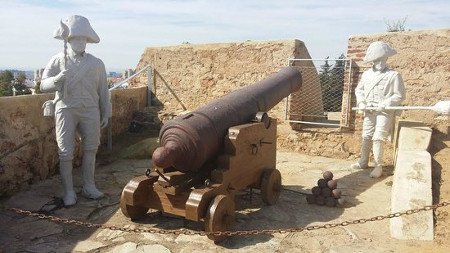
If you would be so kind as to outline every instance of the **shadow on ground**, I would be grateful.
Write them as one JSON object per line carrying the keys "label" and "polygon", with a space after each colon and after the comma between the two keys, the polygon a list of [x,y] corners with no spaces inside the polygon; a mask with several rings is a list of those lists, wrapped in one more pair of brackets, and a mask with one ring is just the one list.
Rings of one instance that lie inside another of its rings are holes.
{"label": "shadow on ground", "polygon": [[[253,236],[235,236],[228,238],[216,245],[205,237],[200,236],[148,234],[150,233],[134,234],[126,232],[87,228],[73,225],[54,223],[34,218],[21,216],[3,209],[12,207],[35,211],[62,194],[61,183],[58,175],[40,183],[30,186],[30,190],[18,193],[7,200],[2,200],[0,242],[0,249],[6,252],[28,251],[32,252],[109,251],[116,247],[141,247],[143,242],[150,244],[160,244],[173,251],[210,250],[222,247],[226,249],[244,249],[250,246],[257,249],[259,244],[263,248],[277,247],[286,236],[264,234]],[[338,188],[342,189],[347,201],[345,208],[335,208],[306,204],[305,195],[311,188],[304,185],[301,180],[296,183],[287,183],[276,205],[268,206],[263,203],[257,191],[250,196],[249,192],[243,192],[236,197],[236,217],[234,230],[277,229],[298,228],[325,222],[339,222],[346,208],[354,208],[361,203],[359,196],[379,181],[369,178],[367,170],[357,171],[348,171],[348,162],[342,162],[340,172],[334,174],[338,180]],[[143,226],[147,226],[165,229],[174,229],[185,228],[195,230],[203,230],[203,225],[153,211],[149,212],[143,219],[133,222],[123,216],[119,208],[120,195],[123,188],[131,178],[145,174],[145,170],[151,166],[151,160],[118,160],[117,151],[122,148],[117,144],[113,151],[100,154],[99,165],[96,174],[96,180],[99,188],[106,194],[105,198],[98,200],[89,200],[81,197],[81,173],[79,168],[74,170],[74,181],[79,198],[77,205],[71,208],[62,208],[51,213],[55,216],[97,223],[131,228]],[[292,180],[298,172],[301,177],[307,175],[314,177],[328,167],[337,167],[334,159],[323,158],[330,162],[319,163],[314,170],[304,169],[300,171],[295,167],[280,166],[283,177]],[[134,139],[139,140],[143,137],[137,135],[133,137],[125,137],[129,145]]]}

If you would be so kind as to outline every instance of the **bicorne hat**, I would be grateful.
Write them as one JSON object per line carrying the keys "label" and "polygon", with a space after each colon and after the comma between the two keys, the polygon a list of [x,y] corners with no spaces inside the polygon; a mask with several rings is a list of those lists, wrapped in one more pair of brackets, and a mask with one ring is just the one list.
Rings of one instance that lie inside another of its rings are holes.
{"label": "bicorne hat", "polygon": [[372,43],[371,43],[367,49],[366,54],[363,60],[365,63],[372,62],[378,59],[382,58],[386,58],[394,55],[398,52],[386,43],[381,41],[377,41]]}
{"label": "bicorne hat", "polygon": [[78,36],[87,38],[87,43],[99,43],[100,39],[90,24],[88,19],[82,16],[74,15],[63,21],[60,22],[60,27],[54,31],[53,37],[57,39],[63,40],[67,40],[72,37],[76,37]]}

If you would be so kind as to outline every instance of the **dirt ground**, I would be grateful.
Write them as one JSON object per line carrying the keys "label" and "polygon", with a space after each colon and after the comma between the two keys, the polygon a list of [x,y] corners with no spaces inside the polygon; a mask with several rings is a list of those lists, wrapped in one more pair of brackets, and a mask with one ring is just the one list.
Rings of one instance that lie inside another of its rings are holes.
{"label": "dirt ground", "polygon": [[[389,221],[386,220],[335,228],[301,232],[251,236],[233,236],[216,245],[204,236],[172,235],[165,235],[145,233],[138,234],[104,229],[92,229],[72,225],[58,224],[17,215],[5,209],[9,207],[16,207],[36,211],[52,200],[54,196],[61,196],[62,190],[59,176],[55,176],[40,183],[30,186],[30,189],[16,194],[10,198],[0,200],[0,252],[226,252],[230,251],[245,252],[448,252],[450,245],[448,233],[450,220],[450,207],[445,207],[436,211],[435,240],[431,242],[421,241],[407,241],[391,239],[389,235]],[[277,155],[277,167],[282,173],[284,189],[277,204],[273,206],[264,205],[256,191],[251,199],[247,191],[236,197],[236,217],[234,230],[288,228],[339,222],[388,214],[390,210],[390,199],[392,180],[392,168],[387,168],[383,177],[379,179],[368,178],[369,170],[350,170],[349,166],[354,160],[343,160],[279,151]],[[124,186],[132,177],[142,175],[151,164],[151,160],[114,160],[103,159],[99,165],[96,177],[99,188],[105,192],[106,197],[98,201],[87,200],[80,196],[77,205],[71,208],[64,208],[54,211],[53,215],[97,223],[128,227],[154,227],[164,229],[182,229],[201,230],[203,225],[152,211],[144,218],[133,223],[121,213],[119,206],[120,193]],[[305,196],[315,184],[325,170],[333,171],[338,182],[338,186],[343,192],[346,202],[344,208],[333,208],[306,204]],[[437,184],[439,196],[434,201],[450,199],[449,149],[450,141],[444,136],[435,141],[432,151],[434,159],[434,177],[439,179]],[[81,191],[81,180],[80,169],[75,169],[75,184],[77,193]]]}

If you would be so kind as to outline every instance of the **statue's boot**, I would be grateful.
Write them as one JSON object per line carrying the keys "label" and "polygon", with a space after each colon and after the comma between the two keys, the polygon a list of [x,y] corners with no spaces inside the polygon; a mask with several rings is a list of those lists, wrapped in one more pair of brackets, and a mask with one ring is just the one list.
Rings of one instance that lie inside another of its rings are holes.
{"label": "statue's boot", "polygon": [[363,138],[361,148],[361,156],[357,163],[351,165],[351,169],[363,169],[367,168],[369,159],[370,150],[372,142],[370,138]]}
{"label": "statue's boot", "polygon": [[382,140],[374,140],[373,143],[373,150],[375,167],[370,174],[370,177],[375,178],[379,178],[382,174],[382,168],[381,164],[383,152]]}
{"label": "statue's boot", "polygon": [[94,150],[92,151],[85,151],[83,155],[82,161],[83,183],[82,195],[87,198],[92,199],[96,199],[100,198],[104,196],[105,195],[96,188],[94,179],[95,167],[96,151]]}
{"label": "statue's boot", "polygon": [[65,207],[66,206],[71,206],[76,204],[77,198],[76,194],[73,188],[72,167],[73,169],[72,160],[69,161],[60,161],[60,172],[64,189],[64,195],[63,199]]}

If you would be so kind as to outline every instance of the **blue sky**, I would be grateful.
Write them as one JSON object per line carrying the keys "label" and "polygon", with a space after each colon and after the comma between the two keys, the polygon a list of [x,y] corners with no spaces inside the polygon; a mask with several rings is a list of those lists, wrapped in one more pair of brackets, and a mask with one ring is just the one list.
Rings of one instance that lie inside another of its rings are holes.
{"label": "blue sky", "polygon": [[145,47],[176,45],[186,42],[192,43],[239,42],[250,40],[300,39],[304,42],[313,58],[337,58],[341,53],[345,53],[348,39],[350,35],[380,33],[386,30],[385,20],[397,20],[407,17],[406,28],[416,30],[450,28],[450,0],[408,1],[371,1],[351,0],[345,1],[297,0],[166,0],[128,1],[106,0],[57,0],[31,1],[21,0],[11,1],[0,0],[0,68],[36,69],[45,66],[51,56],[62,50],[62,42],[52,38],[53,31],[57,28],[59,20],[75,14],[87,17],[102,40],[99,44],[89,44],[87,51],[102,59],[109,71],[120,71],[126,68],[135,68]]}

